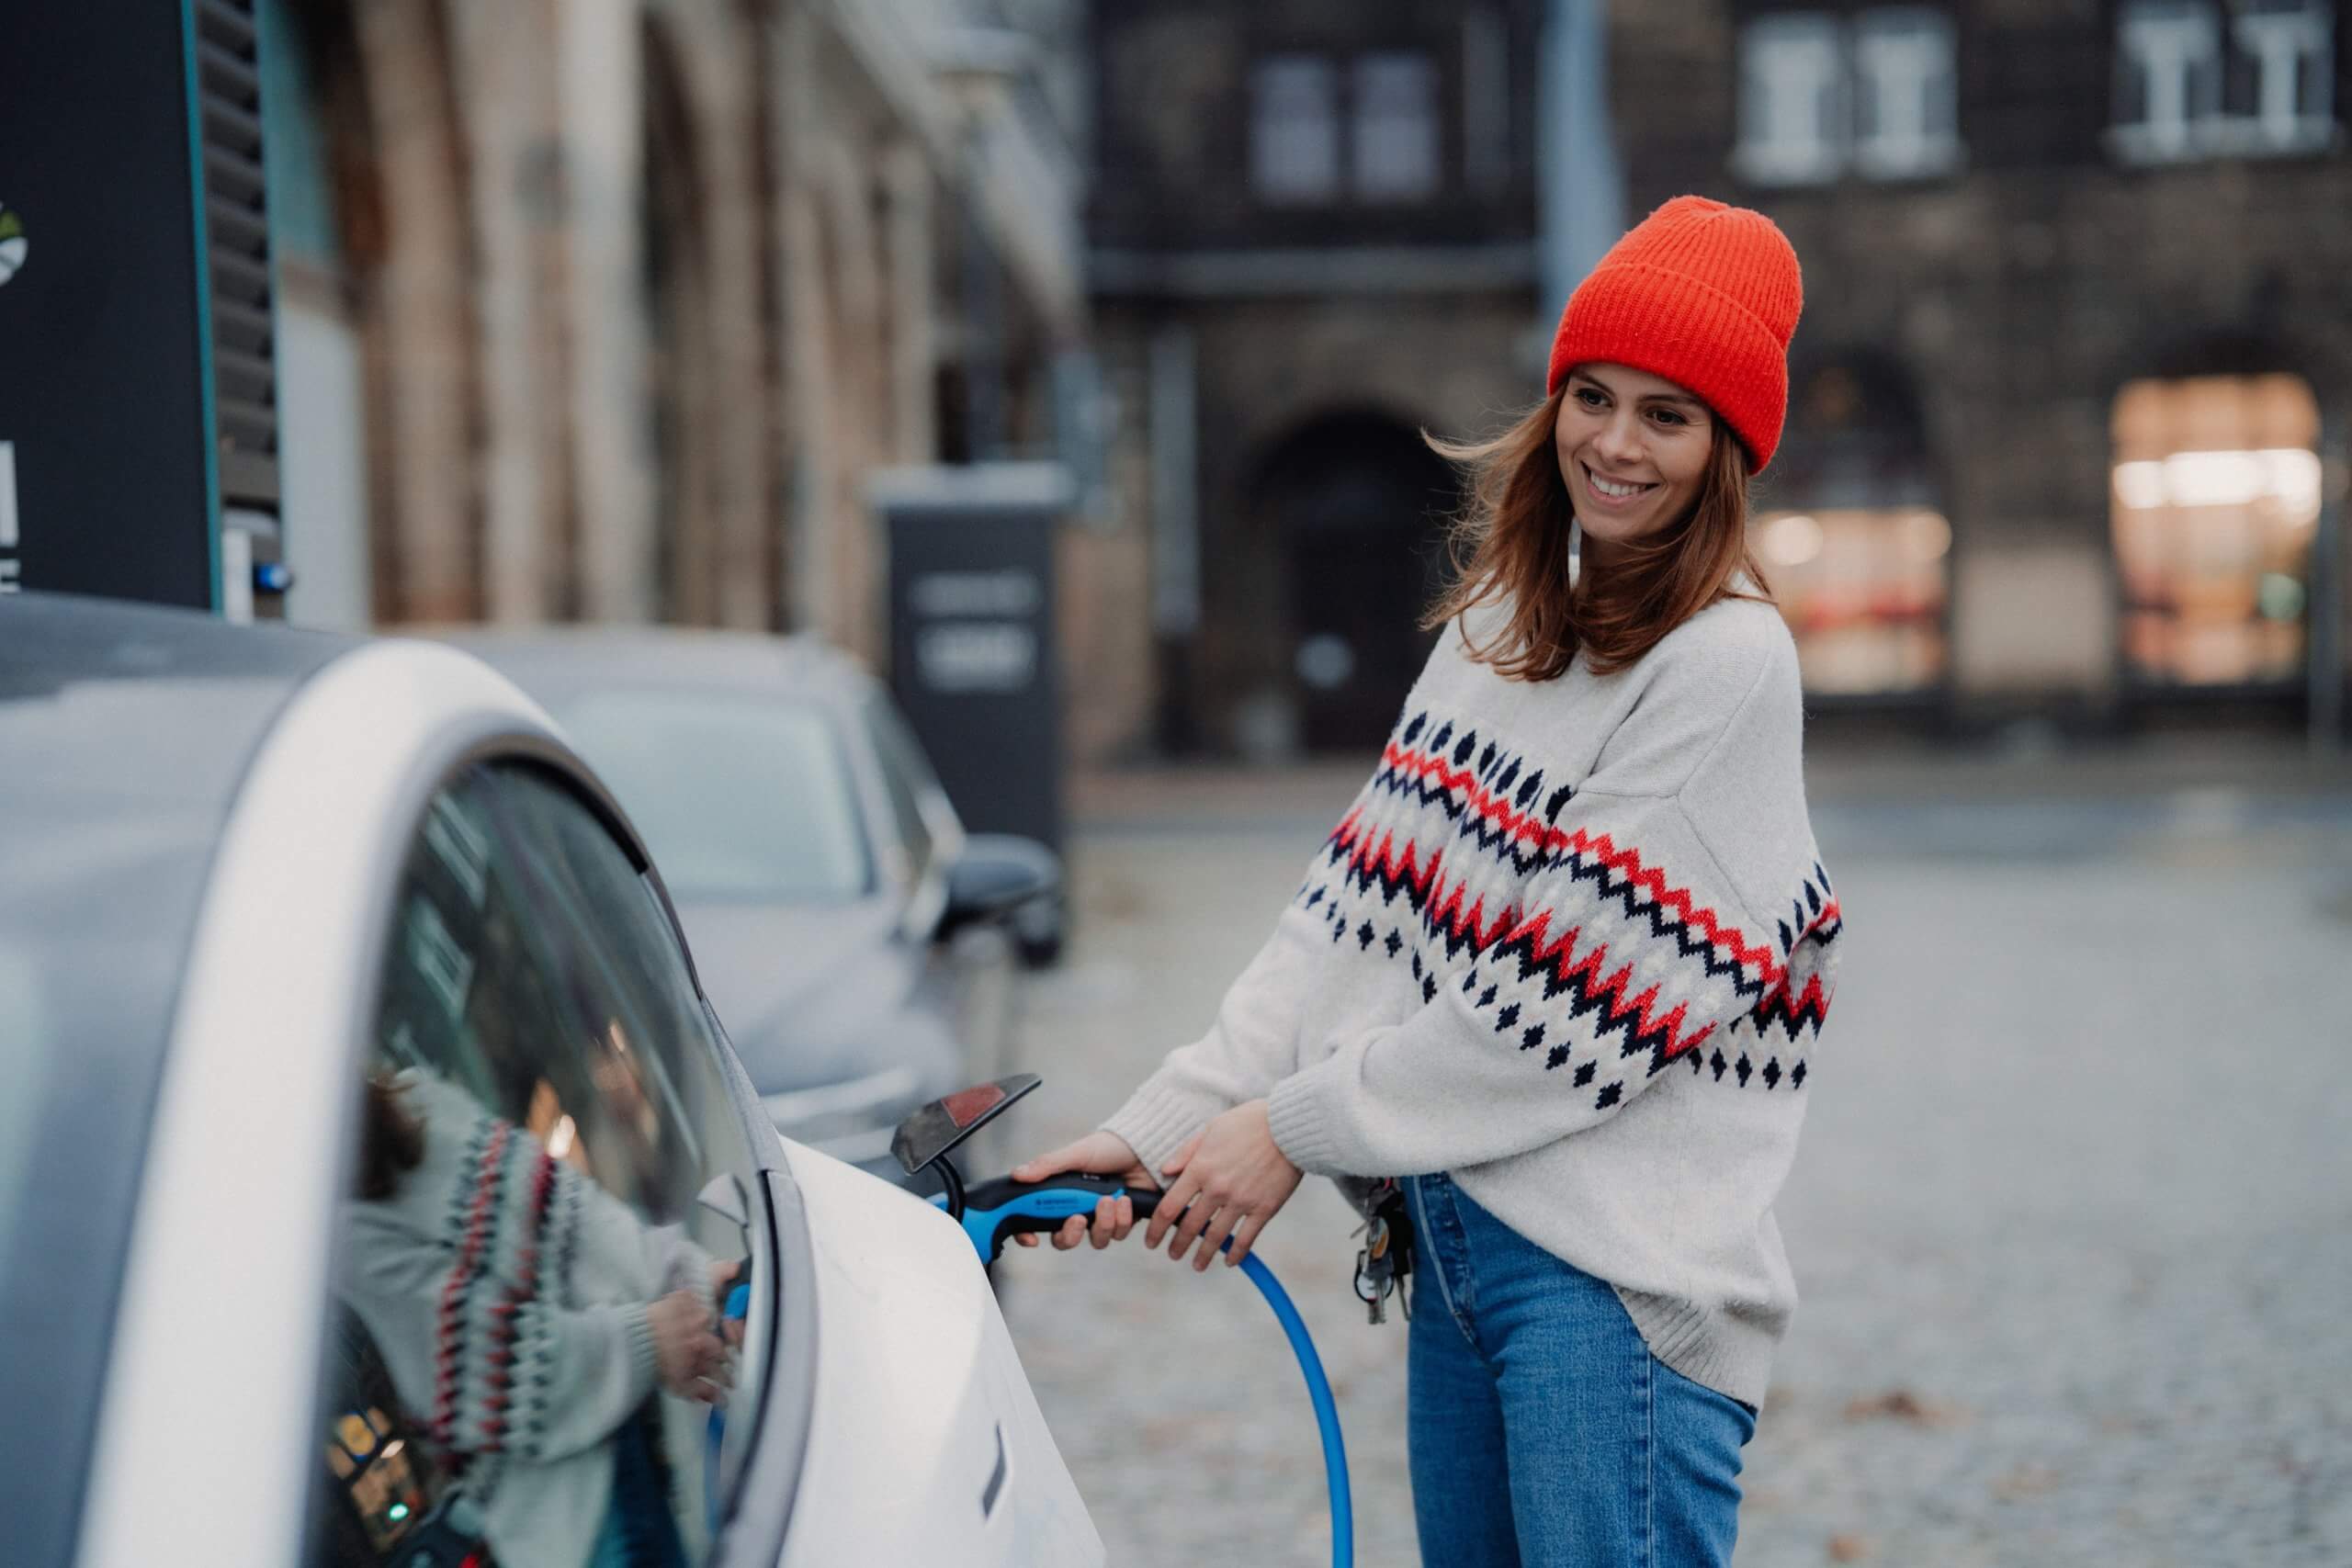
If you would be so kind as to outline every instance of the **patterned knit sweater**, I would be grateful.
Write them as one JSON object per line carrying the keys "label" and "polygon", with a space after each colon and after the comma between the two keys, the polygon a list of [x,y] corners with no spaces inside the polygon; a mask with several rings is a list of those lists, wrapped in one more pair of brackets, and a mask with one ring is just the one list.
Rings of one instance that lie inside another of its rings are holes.
{"label": "patterned knit sweater", "polygon": [[1211,1116],[1265,1096],[1275,1141],[1301,1169],[1346,1179],[1448,1171],[1466,1193],[1523,1235],[1614,1287],[1657,1357],[1692,1380],[1758,1406],[1796,1297],[1771,1206],[1793,1157],[1834,976],[1841,915],[1810,830],[1802,779],[1800,694],[1793,644],[1774,608],[1734,599],[1696,615],[1628,670],[1598,678],[1578,665],[1551,682],[1512,682],[1466,657],[1460,627],[1449,627],[1417,682],[1379,767],[1321,851],[1264,948],[1228,992],[1207,1035],[1178,1049],[1106,1123],[1155,1170]]}
{"label": "patterned knit sweater", "polygon": [[[396,1077],[403,1107],[424,1125],[424,1159],[389,1199],[346,1205],[348,1248],[338,1292],[369,1333],[403,1405],[428,1433],[442,1462],[480,1506],[497,1561],[510,1568],[574,1568],[589,1560],[611,1495],[614,1431],[637,1416],[656,1389],[655,1350],[647,1305],[673,1290],[709,1291],[711,1259],[673,1226],[648,1227],[594,1181],[554,1157],[526,1130],[487,1112],[460,1087],[413,1069]],[[673,1445],[673,1464],[695,1462],[694,1447]]]}

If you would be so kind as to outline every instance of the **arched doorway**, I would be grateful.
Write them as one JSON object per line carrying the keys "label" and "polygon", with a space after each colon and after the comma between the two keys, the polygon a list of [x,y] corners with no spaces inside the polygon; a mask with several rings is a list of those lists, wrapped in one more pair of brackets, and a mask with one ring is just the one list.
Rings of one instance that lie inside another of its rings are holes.
{"label": "arched doorway", "polygon": [[1460,499],[1455,475],[1410,424],[1377,411],[1335,411],[1303,424],[1275,446],[1260,466],[1251,491],[1253,520],[1278,552],[1287,642],[1285,684],[1295,705],[1298,740],[1309,751],[1377,748],[1390,728],[1434,638],[1417,626],[1445,578],[1444,519]]}
{"label": "arched doorway", "polygon": [[1901,367],[1873,354],[1830,356],[1801,369],[1793,380],[1789,429],[1774,463],[1759,485],[1751,535],[1757,554],[1796,640],[1804,685],[1811,695],[1867,700],[1928,698],[1943,690],[1949,669],[1948,567],[1952,539],[1912,380]]}
{"label": "arched doorway", "polygon": [[2321,414],[2311,384],[2292,373],[2216,369],[2135,379],[2121,387],[2113,403],[2112,536],[2121,602],[2120,656],[2126,685],[2146,693],[2223,690],[2299,690],[2305,678],[2312,589],[2312,549],[2322,502],[2323,464],[2316,451]]}

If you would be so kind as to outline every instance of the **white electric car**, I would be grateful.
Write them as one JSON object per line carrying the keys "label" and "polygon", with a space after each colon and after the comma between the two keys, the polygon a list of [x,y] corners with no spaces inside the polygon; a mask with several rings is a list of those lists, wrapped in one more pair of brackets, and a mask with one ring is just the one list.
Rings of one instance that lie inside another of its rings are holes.
{"label": "white electric car", "polygon": [[[778,1136],[722,1036],[658,876],[630,825],[538,708],[480,662],[443,646],[229,627],[202,616],[30,594],[0,602],[0,1505],[9,1563],[37,1568],[198,1563],[588,1568],[608,1561],[685,1564],[1099,1563],[1103,1550],[1039,1412],[977,1259],[956,1225],[904,1190]],[[715,1276],[744,1309],[723,1411],[682,1393],[650,1325],[662,1294]]]}

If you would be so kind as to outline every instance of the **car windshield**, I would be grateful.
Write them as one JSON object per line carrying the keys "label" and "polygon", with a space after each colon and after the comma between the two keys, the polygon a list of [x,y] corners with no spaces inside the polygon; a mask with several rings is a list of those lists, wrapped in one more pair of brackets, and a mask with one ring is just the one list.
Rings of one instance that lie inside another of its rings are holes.
{"label": "car windshield", "polygon": [[841,739],[821,711],[807,703],[666,690],[583,694],[560,705],[559,715],[582,754],[605,780],[644,837],[672,896],[683,900],[828,902],[858,897],[870,885],[869,859]]}

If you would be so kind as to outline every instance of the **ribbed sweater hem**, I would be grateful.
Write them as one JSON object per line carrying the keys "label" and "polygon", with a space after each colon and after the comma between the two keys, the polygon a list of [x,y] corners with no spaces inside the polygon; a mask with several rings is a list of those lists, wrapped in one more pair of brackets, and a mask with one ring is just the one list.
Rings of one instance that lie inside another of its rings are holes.
{"label": "ribbed sweater hem", "polygon": [[650,1391],[659,1376],[655,1340],[648,1309],[640,1304],[629,1310],[624,1324],[625,1341],[630,1359],[631,1372],[630,1387],[634,1390]]}
{"label": "ribbed sweater hem", "polygon": [[1219,1097],[1182,1087],[1164,1068],[1147,1079],[1114,1115],[1102,1123],[1102,1129],[1119,1136],[1134,1150],[1143,1167],[1158,1179],[1166,1163],[1193,1134],[1230,1107]]}
{"label": "ribbed sweater hem", "polygon": [[1654,1357],[1682,1376],[1759,1410],[1764,1401],[1778,1336],[1727,1314],[1677,1297],[1636,1292],[1619,1286],[1617,1293]]}
{"label": "ribbed sweater hem", "polygon": [[1294,1166],[1307,1174],[1342,1175],[1343,1148],[1334,1134],[1335,1119],[1327,1113],[1317,1093],[1322,1076],[1310,1069],[1281,1081],[1270,1095],[1268,1104],[1269,1130],[1276,1145]]}

